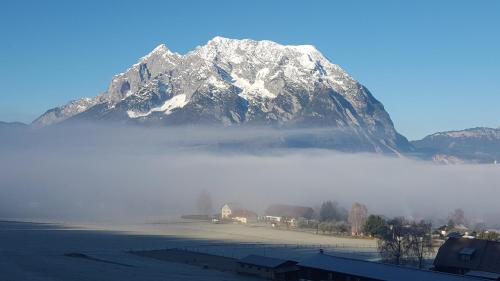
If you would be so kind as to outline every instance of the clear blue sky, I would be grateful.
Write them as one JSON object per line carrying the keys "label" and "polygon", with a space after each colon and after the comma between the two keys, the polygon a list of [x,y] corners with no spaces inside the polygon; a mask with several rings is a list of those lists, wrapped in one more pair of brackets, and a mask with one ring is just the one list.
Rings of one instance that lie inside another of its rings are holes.
{"label": "clear blue sky", "polygon": [[335,63],[340,65],[367,87],[386,107],[399,131],[411,139],[419,138],[432,132],[478,126],[500,127],[500,1],[457,1],[339,1],[114,1],[2,1],[0,9],[0,120],[29,122],[49,108],[83,96],[94,96],[105,90],[113,75],[124,70],[160,43],[164,43],[174,51],[184,53],[218,35],[233,38],[267,39],[286,44],[313,44]]}

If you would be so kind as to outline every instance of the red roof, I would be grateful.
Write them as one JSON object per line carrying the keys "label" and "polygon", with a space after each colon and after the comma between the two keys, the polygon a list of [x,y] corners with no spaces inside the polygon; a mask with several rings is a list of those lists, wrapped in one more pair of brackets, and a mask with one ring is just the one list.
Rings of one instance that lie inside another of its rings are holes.
{"label": "red roof", "polygon": [[311,218],[314,212],[313,208],[308,207],[298,206],[287,205],[275,204],[277,205],[272,205],[266,209],[266,215],[272,216],[292,218]]}
{"label": "red roof", "polygon": [[257,214],[249,210],[243,209],[236,209],[231,211],[231,217],[237,217],[252,218],[256,218],[257,216]]}

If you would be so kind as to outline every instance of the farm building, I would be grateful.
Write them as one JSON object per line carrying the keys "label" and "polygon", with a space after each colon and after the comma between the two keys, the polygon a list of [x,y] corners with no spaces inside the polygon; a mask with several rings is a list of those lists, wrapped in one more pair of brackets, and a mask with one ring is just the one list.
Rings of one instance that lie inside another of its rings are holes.
{"label": "farm building", "polygon": [[236,271],[241,274],[256,276],[261,278],[273,280],[298,280],[299,274],[299,268],[296,261],[287,260],[262,256],[254,255],[250,255],[244,258],[243,258],[238,261],[239,266]]}
{"label": "farm building", "polygon": [[221,211],[221,219],[229,219],[232,213],[233,206],[229,204],[226,204],[222,206]]}
{"label": "farm building", "polygon": [[492,280],[500,280],[500,242],[477,239],[459,238],[449,238],[440,248],[434,261],[434,266],[437,271],[474,276],[485,278]]}
{"label": "farm building", "polygon": [[264,219],[268,222],[275,226],[279,226],[284,225],[287,227],[291,227],[293,228],[298,226],[298,219],[304,218],[305,219],[311,219],[314,213],[313,209],[309,207],[296,206],[288,205],[282,205],[276,204],[270,206],[266,209]]}
{"label": "farm building", "polygon": [[238,207],[236,205],[232,204],[225,204],[221,209],[221,219],[224,220],[231,220],[236,222],[245,223],[252,222],[257,220],[257,214],[249,210]]}
{"label": "farm building", "polygon": [[265,212],[266,217],[285,218],[292,219],[297,219],[302,218],[311,219],[314,213],[313,209],[309,207],[298,206],[288,205],[276,204],[268,207]]}
{"label": "farm building", "polygon": [[464,281],[473,280],[478,281],[477,278],[465,276],[419,269],[380,263],[333,256],[323,253],[319,253],[307,260],[302,261],[297,265],[301,268],[300,275],[300,280],[307,281],[332,280],[339,281],[409,281],[421,281],[425,280],[440,281]]}

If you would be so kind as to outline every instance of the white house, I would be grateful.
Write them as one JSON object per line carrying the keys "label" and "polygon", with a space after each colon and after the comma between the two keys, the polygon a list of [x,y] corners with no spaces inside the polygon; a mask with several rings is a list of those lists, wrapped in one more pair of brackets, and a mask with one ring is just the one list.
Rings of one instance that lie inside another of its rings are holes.
{"label": "white house", "polygon": [[225,204],[221,209],[221,219],[224,220],[232,220],[236,222],[242,223],[246,223],[250,221],[256,221],[257,219],[257,214],[249,210],[244,209],[233,206],[235,205],[229,204]]}
{"label": "white house", "polygon": [[267,215],[266,217],[265,215],[265,219],[266,221],[275,222],[281,222],[282,217],[278,216],[273,216]]}
{"label": "white house", "polygon": [[233,217],[232,219],[236,222],[242,223],[246,224],[248,221],[246,217],[241,217],[237,216],[239,217]]}
{"label": "white house", "polygon": [[231,207],[227,204],[225,204],[221,209],[221,219],[229,219],[231,217],[232,211]]}

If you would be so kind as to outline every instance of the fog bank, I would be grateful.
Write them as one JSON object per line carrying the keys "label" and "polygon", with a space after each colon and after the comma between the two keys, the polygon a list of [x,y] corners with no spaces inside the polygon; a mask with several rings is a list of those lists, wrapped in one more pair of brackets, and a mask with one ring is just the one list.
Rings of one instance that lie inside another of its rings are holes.
{"label": "fog bank", "polygon": [[[81,126],[72,128],[56,128],[32,131],[0,132],[0,218],[41,218],[39,219],[121,221],[166,217],[195,211],[196,196],[204,189],[211,193],[216,208],[225,202],[237,202],[260,213],[270,204],[280,203],[316,206],[325,200],[335,200],[347,208],[355,201],[366,204],[370,213],[411,216],[418,218],[445,217],[455,208],[463,208],[470,219],[485,218],[491,221],[500,217],[497,200],[500,195],[500,167],[492,165],[460,165],[444,166],[402,157],[390,157],[372,154],[346,154],[328,150],[271,148],[265,145],[268,138],[281,138],[283,133],[268,129],[175,128],[165,129],[152,128],[98,127]],[[254,139],[259,144],[247,150],[240,142]],[[239,144],[229,149],[225,148],[228,143]]]}

